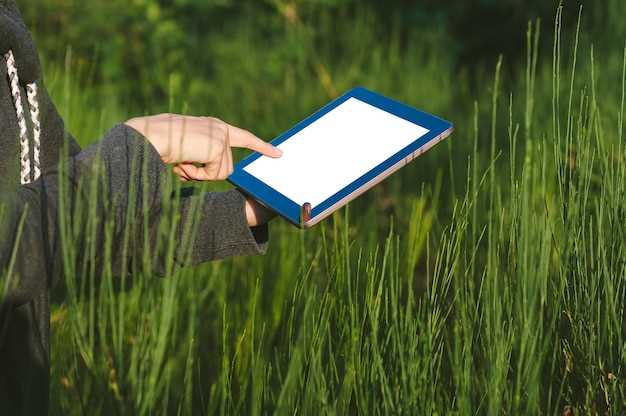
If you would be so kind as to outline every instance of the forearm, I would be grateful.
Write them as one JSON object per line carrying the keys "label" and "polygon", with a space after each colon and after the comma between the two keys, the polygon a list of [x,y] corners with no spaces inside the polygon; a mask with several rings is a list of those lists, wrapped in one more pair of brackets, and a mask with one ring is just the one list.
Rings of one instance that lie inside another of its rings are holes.
{"label": "forearm", "polygon": [[[192,265],[229,256],[257,254],[266,251],[268,235],[267,226],[262,225],[269,219],[269,213],[252,201],[248,201],[237,191],[196,194],[178,190],[155,149],[133,130],[119,125],[110,131],[101,141],[59,164],[58,168],[43,176],[40,180],[13,193],[1,194],[0,201],[0,275],[1,294],[13,304],[25,303],[54,283],[63,270],[87,270],[80,265],[95,261],[98,276],[108,261],[114,275],[120,275],[133,264],[140,265],[142,256],[149,256],[152,273],[168,274],[168,266]],[[167,262],[167,253],[173,253],[173,262]]]}
{"label": "forearm", "polygon": [[[167,169],[156,149],[134,129],[121,125],[113,129],[102,142],[83,151],[76,159],[78,176],[89,177],[95,165],[94,160],[100,160],[103,166],[100,173],[105,176],[103,190],[95,194],[104,195],[109,204],[98,205],[101,217],[114,219],[115,240],[128,241],[131,247],[125,252],[133,258],[124,259],[124,253],[117,253],[116,258],[122,262],[133,261],[135,265],[140,264],[140,259],[148,256],[154,272],[161,274],[169,273],[168,266],[192,265],[229,256],[256,254],[264,252],[267,244],[267,226],[253,227],[266,222],[270,215],[252,202],[246,203],[244,198],[238,191],[198,193],[186,188],[182,190]],[[91,197],[83,191],[80,201],[90,201]]]}

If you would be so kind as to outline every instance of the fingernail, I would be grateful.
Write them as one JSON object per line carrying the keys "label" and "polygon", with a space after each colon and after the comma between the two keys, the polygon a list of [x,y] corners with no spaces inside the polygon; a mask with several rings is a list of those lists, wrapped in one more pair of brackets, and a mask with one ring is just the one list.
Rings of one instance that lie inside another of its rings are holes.
{"label": "fingernail", "polygon": [[278,156],[282,156],[283,154],[282,150],[278,149],[280,148],[274,147],[274,149],[276,152]]}

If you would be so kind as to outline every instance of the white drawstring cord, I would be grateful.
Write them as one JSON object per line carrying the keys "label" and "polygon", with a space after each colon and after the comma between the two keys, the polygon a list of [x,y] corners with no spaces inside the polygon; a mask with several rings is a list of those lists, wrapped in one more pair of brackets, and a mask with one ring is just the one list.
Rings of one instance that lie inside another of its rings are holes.
{"label": "white drawstring cord", "polygon": [[20,179],[22,185],[26,185],[37,179],[41,176],[40,159],[40,141],[41,129],[39,117],[39,107],[37,97],[37,86],[35,82],[28,84],[26,88],[30,114],[33,126],[33,137],[34,147],[33,151],[34,163],[34,174],[31,180],[30,153],[30,143],[21,97],[21,91],[19,85],[19,78],[15,59],[12,51],[8,51],[5,55],[5,59],[7,64],[7,69],[20,132],[20,146],[21,150],[20,157]]}
{"label": "white drawstring cord", "polygon": [[36,181],[41,175],[40,157],[41,141],[40,143],[41,130],[39,114],[39,105],[37,97],[38,88],[36,83],[34,82],[27,85],[27,95],[33,128],[33,138],[34,146],[33,150],[34,180]]}

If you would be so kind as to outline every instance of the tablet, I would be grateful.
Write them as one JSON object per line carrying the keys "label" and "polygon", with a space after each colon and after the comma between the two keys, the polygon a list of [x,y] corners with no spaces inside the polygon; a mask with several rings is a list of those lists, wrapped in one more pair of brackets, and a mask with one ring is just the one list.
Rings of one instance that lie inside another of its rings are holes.
{"label": "tablet", "polygon": [[282,158],[273,159],[255,152],[236,165],[229,181],[241,190],[298,227],[308,228],[318,223],[349,202],[365,192],[451,134],[453,126],[450,122],[410,107],[364,88],[359,87],[347,92],[272,141],[283,153]]}

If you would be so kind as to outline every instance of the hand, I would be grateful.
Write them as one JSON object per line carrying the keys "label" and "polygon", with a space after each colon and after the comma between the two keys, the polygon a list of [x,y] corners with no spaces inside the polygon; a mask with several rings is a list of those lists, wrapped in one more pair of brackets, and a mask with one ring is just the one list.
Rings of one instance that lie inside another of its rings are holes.
{"label": "hand", "polygon": [[165,163],[175,165],[174,171],[183,181],[196,180],[202,181],[225,180],[233,171],[232,147],[241,147],[256,151],[270,157],[280,157],[283,152],[260,139],[249,132],[226,123],[218,119],[209,117],[195,117],[170,114],[163,114],[153,116],[134,118],[125,123],[140,133],[148,139],[158,152]]}
{"label": "hand", "polygon": [[[148,139],[158,152],[165,163],[175,164],[174,171],[183,181],[196,180],[224,180],[233,172],[233,163],[231,147],[243,147],[254,150],[271,157],[281,157],[282,151],[263,141],[247,131],[231,126],[216,118],[191,117],[171,114],[162,114],[154,116],[134,118],[125,123]],[[258,226],[267,222],[276,215],[252,198],[246,198],[245,211],[247,222],[250,227]],[[196,163],[203,164],[200,168]]]}

